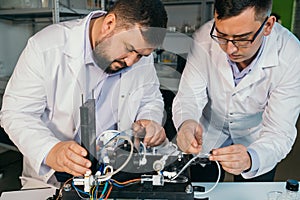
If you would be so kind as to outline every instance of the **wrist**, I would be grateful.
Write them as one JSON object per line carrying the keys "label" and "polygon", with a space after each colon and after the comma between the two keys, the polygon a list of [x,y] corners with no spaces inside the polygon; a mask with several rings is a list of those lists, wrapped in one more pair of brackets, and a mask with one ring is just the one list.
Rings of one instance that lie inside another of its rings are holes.
{"label": "wrist", "polygon": [[251,171],[252,163],[252,161],[250,153],[247,151],[247,153],[249,157],[249,164],[248,168],[246,168],[243,172],[243,173],[247,173],[247,172]]}

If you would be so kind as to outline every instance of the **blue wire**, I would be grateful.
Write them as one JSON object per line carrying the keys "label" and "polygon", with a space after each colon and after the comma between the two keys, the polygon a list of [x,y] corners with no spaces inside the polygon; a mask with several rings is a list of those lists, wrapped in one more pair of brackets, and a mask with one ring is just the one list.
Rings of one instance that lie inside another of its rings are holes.
{"label": "blue wire", "polygon": [[92,196],[88,193],[81,190],[74,185],[74,181],[72,181],[72,185],[75,190],[81,193],[89,196],[90,197]]}
{"label": "blue wire", "polygon": [[[101,196],[105,196],[104,195],[107,189],[108,183],[108,181],[106,181],[104,187],[103,192],[102,190]],[[102,200],[103,200],[103,198],[99,199]]]}
{"label": "blue wire", "polygon": [[103,171],[105,167],[105,165],[106,164],[102,163],[101,164],[98,171],[102,172],[100,173],[103,174]]}
{"label": "blue wire", "polygon": [[116,186],[120,188],[126,187],[121,185],[120,185],[112,181],[111,183],[115,186]]}

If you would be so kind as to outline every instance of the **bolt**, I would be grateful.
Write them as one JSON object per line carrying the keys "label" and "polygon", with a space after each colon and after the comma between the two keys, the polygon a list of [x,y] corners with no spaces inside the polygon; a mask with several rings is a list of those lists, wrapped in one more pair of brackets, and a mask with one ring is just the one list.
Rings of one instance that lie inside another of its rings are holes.
{"label": "bolt", "polygon": [[67,191],[71,191],[71,184],[65,184],[63,188],[65,190],[63,191],[69,192]]}
{"label": "bolt", "polygon": [[190,184],[186,186],[185,191],[187,194],[191,194],[193,192],[193,188]]}

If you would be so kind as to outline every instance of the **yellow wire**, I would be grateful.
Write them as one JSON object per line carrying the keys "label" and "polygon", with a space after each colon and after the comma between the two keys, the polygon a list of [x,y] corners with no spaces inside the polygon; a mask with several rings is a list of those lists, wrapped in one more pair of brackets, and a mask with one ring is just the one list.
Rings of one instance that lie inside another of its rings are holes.
{"label": "yellow wire", "polygon": [[94,193],[96,186],[93,186],[91,190],[91,192],[90,197],[91,195],[90,200],[93,200]]}

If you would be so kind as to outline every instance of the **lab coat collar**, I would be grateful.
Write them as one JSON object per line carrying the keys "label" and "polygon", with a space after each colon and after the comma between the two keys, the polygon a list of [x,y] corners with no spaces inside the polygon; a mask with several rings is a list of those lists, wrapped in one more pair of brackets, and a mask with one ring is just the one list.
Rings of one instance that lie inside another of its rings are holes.
{"label": "lab coat collar", "polygon": [[69,24],[67,23],[66,22],[66,27],[70,29],[69,31],[73,33],[69,35],[67,39],[67,44],[66,42],[64,53],[69,56],[73,58],[76,58],[84,55],[85,34],[85,27],[87,23],[88,25],[88,20],[90,20],[91,16],[97,15],[101,15],[107,13],[104,11],[93,11],[83,19],[77,20],[77,24],[71,24],[68,26]]}
{"label": "lab coat collar", "polygon": [[261,68],[271,67],[275,67],[279,65],[278,44],[279,46],[276,36],[277,38],[277,31],[276,26],[278,26],[278,24],[276,22],[269,36],[266,36],[266,41],[262,55],[259,62],[259,66],[263,67]]}
{"label": "lab coat collar", "polygon": [[[73,75],[78,81],[77,81],[81,91],[80,91],[84,96],[85,98],[89,96],[86,85],[87,81],[86,79],[84,54],[85,48],[84,50],[85,38],[85,27],[88,21],[91,17],[89,16],[105,13],[104,11],[95,11],[93,12],[92,12],[82,20],[78,20],[75,22],[70,22],[65,23],[66,28],[69,29],[70,34],[67,34],[68,36],[64,51],[64,55],[66,56],[67,63],[66,63],[70,69]],[[97,84],[97,80],[96,80],[90,85],[93,87]]]}
{"label": "lab coat collar", "polygon": [[259,81],[265,78],[266,75],[264,70],[265,68],[274,67],[278,66],[279,60],[277,50],[276,34],[274,28],[273,30],[269,36],[266,36],[263,48],[262,54],[256,64],[256,65],[250,73],[245,76],[241,82],[235,87],[234,92],[237,92],[241,90],[254,84],[254,83]]}

